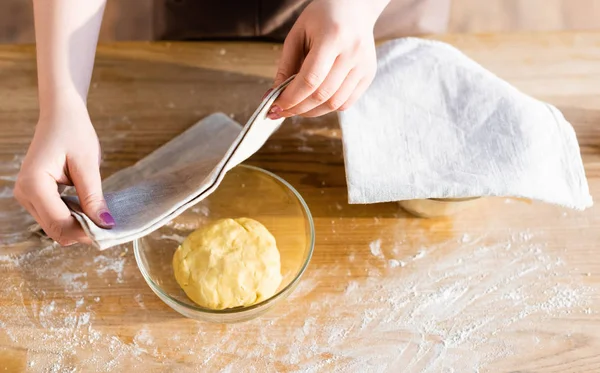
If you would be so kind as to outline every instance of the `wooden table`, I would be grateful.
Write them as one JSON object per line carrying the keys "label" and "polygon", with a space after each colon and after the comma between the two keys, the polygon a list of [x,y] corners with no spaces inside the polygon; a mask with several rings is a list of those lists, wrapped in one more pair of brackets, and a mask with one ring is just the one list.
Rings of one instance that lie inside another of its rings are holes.
{"label": "wooden table", "polygon": [[[335,115],[312,120],[290,119],[249,162],[279,174],[295,186],[306,199],[316,220],[317,241],[313,260],[300,286],[286,302],[256,321],[233,325],[212,325],[185,319],[166,306],[150,291],[138,271],[129,244],[102,253],[86,247],[62,249],[26,235],[24,229],[31,221],[11,198],[11,187],[31,136],[37,116],[34,52],[32,47],[1,46],[0,51],[0,307],[0,370],[67,372],[82,371],[367,372],[499,372],[600,372],[600,207],[580,213],[548,205],[501,198],[485,200],[482,205],[453,219],[415,219],[394,205],[348,206],[340,134]],[[279,47],[266,44],[155,44],[135,43],[100,46],[89,101],[90,111],[104,149],[103,176],[130,165],[211,112],[224,111],[243,123],[249,116],[273,77]],[[441,36],[523,91],[558,106],[576,128],[593,197],[600,200],[600,33]]]}

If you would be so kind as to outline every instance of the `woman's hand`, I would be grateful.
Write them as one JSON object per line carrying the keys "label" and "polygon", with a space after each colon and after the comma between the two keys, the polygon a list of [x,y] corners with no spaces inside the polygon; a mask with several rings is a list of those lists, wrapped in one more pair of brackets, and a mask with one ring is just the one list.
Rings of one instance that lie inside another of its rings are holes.
{"label": "woman's hand", "polygon": [[15,198],[25,207],[41,226],[48,236],[64,246],[78,242],[89,243],[89,239],[60,197],[64,185],[75,185],[84,213],[100,227],[111,228],[115,223],[107,208],[103,197],[99,168],[100,146],[86,107],[86,99],[89,87],[100,26],[106,0],[33,0],[34,12],[40,114],[33,139],[18,175],[14,191]]}
{"label": "woman's hand", "polygon": [[376,59],[373,29],[377,19],[387,4],[389,0],[314,0],[302,13],[286,38],[274,86],[278,85],[294,74],[298,74],[274,103],[268,115],[272,119],[297,115],[308,117],[320,116],[335,110],[344,110],[351,106],[369,86],[376,72]]}
{"label": "woman's hand", "polygon": [[103,196],[99,169],[100,155],[100,147],[96,133],[91,122],[84,102],[77,97],[72,100],[58,105],[52,110],[41,113],[32,142],[25,158],[16,182],[14,193],[15,197],[30,213],[50,237],[62,245],[67,246],[78,242],[91,243],[78,223],[71,215],[69,210],[60,197],[60,191],[64,185],[74,185],[83,210],[99,227],[111,228],[115,223],[106,206]]}

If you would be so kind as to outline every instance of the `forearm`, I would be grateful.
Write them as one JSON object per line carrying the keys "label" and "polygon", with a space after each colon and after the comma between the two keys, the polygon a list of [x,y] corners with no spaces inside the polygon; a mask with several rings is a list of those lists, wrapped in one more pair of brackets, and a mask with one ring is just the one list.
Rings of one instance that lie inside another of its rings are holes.
{"label": "forearm", "polygon": [[34,0],[34,11],[37,57],[38,83],[40,106],[41,111],[49,110],[67,100],[80,100],[85,103],[92,73],[98,37],[106,0]]}

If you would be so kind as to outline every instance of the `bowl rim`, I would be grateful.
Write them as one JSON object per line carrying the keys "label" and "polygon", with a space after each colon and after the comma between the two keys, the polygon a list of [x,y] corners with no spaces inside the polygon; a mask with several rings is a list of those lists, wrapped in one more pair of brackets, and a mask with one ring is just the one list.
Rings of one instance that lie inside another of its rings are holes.
{"label": "bowl rim", "polygon": [[[133,240],[133,248],[136,264],[146,282],[151,288],[160,298],[165,297],[176,304],[189,310],[194,311],[211,314],[229,314],[242,313],[260,308],[274,301],[283,295],[297,283],[308,267],[313,255],[315,243],[315,229],[313,217],[308,206],[303,198],[295,188],[285,180],[277,175],[271,172],[256,166],[240,164],[235,167],[244,168],[260,172],[273,178],[289,189],[299,202],[306,215],[310,230],[309,251],[307,257],[301,268],[289,284],[271,297],[260,302],[247,307],[240,307],[218,310],[206,308],[199,306],[193,306],[172,297],[162,290],[162,288],[153,281],[141,263],[139,241],[144,237]],[[165,303],[171,307],[166,301]]]}

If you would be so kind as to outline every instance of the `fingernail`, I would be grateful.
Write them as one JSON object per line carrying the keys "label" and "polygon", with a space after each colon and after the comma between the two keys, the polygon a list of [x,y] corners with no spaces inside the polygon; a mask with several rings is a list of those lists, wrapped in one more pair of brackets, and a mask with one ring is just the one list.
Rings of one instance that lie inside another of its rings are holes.
{"label": "fingernail", "polygon": [[275,105],[273,105],[269,111],[269,113],[273,113],[278,114],[282,112],[283,111],[279,106]]}
{"label": "fingernail", "polygon": [[268,118],[272,120],[277,120],[281,118],[281,116],[277,113],[273,113],[271,112],[267,114],[267,118]]}
{"label": "fingernail", "polygon": [[115,221],[113,217],[108,211],[105,211],[101,213],[100,212],[99,217],[103,224],[104,224],[111,227],[115,225]]}
{"label": "fingernail", "polygon": [[263,95],[262,100],[263,100],[273,91],[272,87],[271,89],[267,90],[265,94]]}
{"label": "fingernail", "polygon": [[68,241],[59,242],[60,245],[64,247],[67,247],[77,244],[77,241],[70,240],[66,240]]}

